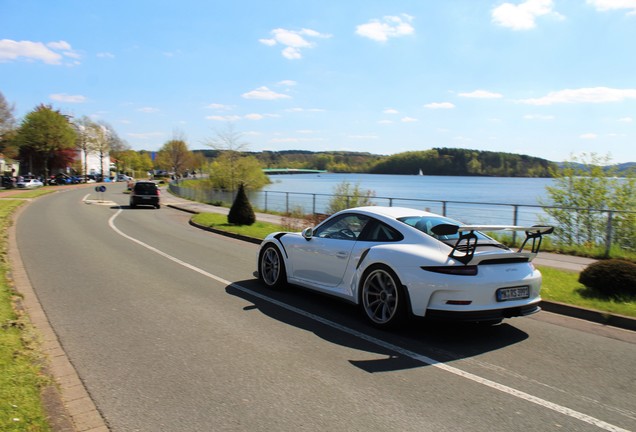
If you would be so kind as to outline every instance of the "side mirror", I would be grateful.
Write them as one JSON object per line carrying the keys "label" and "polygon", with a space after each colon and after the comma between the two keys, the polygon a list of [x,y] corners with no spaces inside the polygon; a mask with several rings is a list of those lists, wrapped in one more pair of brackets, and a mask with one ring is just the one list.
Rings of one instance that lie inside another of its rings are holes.
{"label": "side mirror", "polygon": [[308,241],[312,238],[313,234],[313,228],[309,227],[307,228],[305,228],[301,233],[304,238]]}

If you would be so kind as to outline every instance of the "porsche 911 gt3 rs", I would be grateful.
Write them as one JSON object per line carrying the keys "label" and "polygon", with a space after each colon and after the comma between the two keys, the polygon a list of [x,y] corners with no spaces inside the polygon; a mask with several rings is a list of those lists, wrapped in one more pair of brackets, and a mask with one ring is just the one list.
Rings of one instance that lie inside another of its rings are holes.
{"label": "porsche 911 gt3 rs", "polygon": [[[528,315],[539,311],[541,276],[531,263],[540,248],[542,236],[552,232],[553,228],[547,226],[464,225],[459,222],[433,213],[408,208],[371,206],[349,209],[336,213],[314,228],[307,228],[301,232],[275,232],[266,237],[261,244],[258,255],[258,277],[270,289],[292,284],[336,296],[359,305],[365,317],[376,327],[391,328],[402,325],[410,316],[491,323],[499,323],[505,318]],[[512,250],[484,233],[499,230],[525,231],[526,238],[519,250]]]}

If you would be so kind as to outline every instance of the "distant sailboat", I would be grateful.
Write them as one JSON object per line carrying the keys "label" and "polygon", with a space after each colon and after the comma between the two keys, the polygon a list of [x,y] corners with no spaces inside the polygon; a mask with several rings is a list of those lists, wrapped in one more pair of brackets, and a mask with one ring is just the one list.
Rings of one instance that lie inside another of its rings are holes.
{"label": "distant sailboat", "polygon": [[422,169],[419,169],[419,171],[418,175],[421,176],[423,175],[423,173]]}

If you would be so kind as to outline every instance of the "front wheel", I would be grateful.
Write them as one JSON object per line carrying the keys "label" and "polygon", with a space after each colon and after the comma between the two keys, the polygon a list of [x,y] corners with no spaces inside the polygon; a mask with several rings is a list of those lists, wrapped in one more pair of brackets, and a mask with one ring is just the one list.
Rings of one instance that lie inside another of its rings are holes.
{"label": "front wheel", "polygon": [[388,267],[377,265],[367,270],[363,276],[361,284],[361,305],[365,316],[373,326],[384,329],[395,328],[400,326],[405,322],[407,314],[407,299],[400,281],[395,273]]}
{"label": "front wheel", "polygon": [[280,250],[272,244],[268,244],[260,253],[258,270],[259,278],[267,287],[274,289],[279,289],[285,286],[287,282],[286,277],[285,265]]}

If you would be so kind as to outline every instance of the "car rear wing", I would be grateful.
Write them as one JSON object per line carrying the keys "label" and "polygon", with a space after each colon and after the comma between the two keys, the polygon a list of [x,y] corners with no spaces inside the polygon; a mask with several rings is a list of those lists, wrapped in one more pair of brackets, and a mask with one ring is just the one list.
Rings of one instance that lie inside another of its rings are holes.
{"label": "car rear wing", "polygon": [[432,232],[437,235],[451,235],[460,234],[453,248],[448,256],[457,260],[466,265],[472,260],[478,244],[478,238],[474,231],[525,231],[526,237],[517,252],[521,253],[528,243],[530,246],[531,257],[537,254],[540,248],[543,235],[552,233],[555,227],[549,226],[526,226],[504,225],[472,225],[462,226],[450,224],[441,224],[432,228]]}

